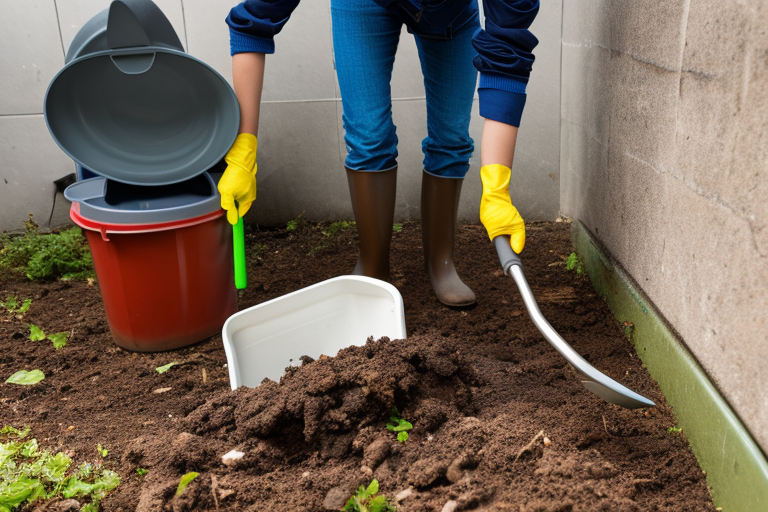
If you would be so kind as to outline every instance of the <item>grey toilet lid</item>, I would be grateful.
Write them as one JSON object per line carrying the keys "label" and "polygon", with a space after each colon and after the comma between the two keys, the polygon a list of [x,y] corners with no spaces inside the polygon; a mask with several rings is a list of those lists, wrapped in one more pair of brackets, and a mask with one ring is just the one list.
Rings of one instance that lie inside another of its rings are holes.
{"label": "grey toilet lid", "polygon": [[49,86],[44,103],[44,116],[54,140],[78,164],[102,176],[127,184],[159,186],[185,181],[206,171],[220,161],[236,138],[240,119],[239,105],[233,89],[213,68],[186,53],[170,22],[159,7],[150,0],[113,0],[108,9],[97,14],[83,26],[74,39],[66,57],[66,65],[54,78]]}
{"label": "grey toilet lid", "polygon": [[239,106],[233,90],[217,72],[202,62],[176,50],[144,47],[140,49],[116,50],[94,54],[74,61],[63,68],[51,83],[45,99],[44,114],[51,134],[60,147],[78,163],[100,175],[126,183],[148,185],[161,185],[179,182],[204,172],[222,159],[237,136],[239,121]]}

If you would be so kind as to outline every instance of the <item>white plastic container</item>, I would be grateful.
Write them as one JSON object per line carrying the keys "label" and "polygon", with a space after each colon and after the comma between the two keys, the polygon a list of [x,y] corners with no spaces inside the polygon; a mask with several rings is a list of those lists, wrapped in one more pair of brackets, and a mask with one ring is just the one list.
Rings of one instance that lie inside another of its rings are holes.
{"label": "white plastic container", "polygon": [[320,355],[335,356],[343,347],[364,345],[369,337],[376,339],[386,336],[392,339],[406,339],[403,299],[397,289],[386,282],[362,276],[341,276],[302,289],[234,314],[224,324],[222,335],[227,358],[231,386],[233,390],[241,386],[257,387],[265,377],[278,381],[288,366],[300,364],[300,357],[307,356],[317,359]]}

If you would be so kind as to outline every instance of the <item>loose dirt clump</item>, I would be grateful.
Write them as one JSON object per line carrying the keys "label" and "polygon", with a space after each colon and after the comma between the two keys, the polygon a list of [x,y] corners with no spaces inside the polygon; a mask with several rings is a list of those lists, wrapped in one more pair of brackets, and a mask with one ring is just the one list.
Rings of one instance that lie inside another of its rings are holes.
{"label": "loose dirt clump", "polygon": [[342,350],[336,358],[322,357],[316,361],[305,360],[301,367],[291,367],[279,383],[267,380],[256,388],[241,388],[232,393],[228,391],[221,392],[186,417],[184,424],[189,431],[198,434],[214,433],[219,438],[241,442],[269,441],[273,444],[286,446],[297,452],[296,456],[305,458],[317,451],[322,459],[342,458],[354,448],[359,452],[363,447],[358,436],[365,436],[367,427],[386,423],[392,406],[398,406],[418,426],[411,434],[417,436],[438,428],[449,417],[459,417],[472,413],[470,386],[478,384],[478,379],[454,343],[440,340],[415,345],[406,340],[391,341],[384,338],[378,341],[369,340],[365,347],[352,347]]}
{"label": "loose dirt clump", "polygon": [[[4,424],[29,425],[43,448],[70,451],[76,463],[98,460],[97,443],[110,450],[100,463],[122,475],[121,485],[101,503],[104,511],[184,511],[188,510],[287,511],[339,510],[358,487],[377,479],[381,490],[401,512],[477,510],[527,512],[601,511],[714,511],[705,478],[681,433],[677,432],[671,409],[640,362],[622,328],[584,277],[566,270],[564,260],[571,251],[567,225],[529,224],[527,245],[522,257],[527,277],[546,319],[595,367],[657,402],[656,409],[628,411],[604,402],[584,389],[564,361],[532,326],[512,280],[502,275],[493,249],[482,227],[465,225],[458,232],[457,265],[461,276],[479,297],[476,307],[452,310],[437,302],[424,275],[419,224],[407,223],[392,238],[392,281],[404,297],[408,338],[404,340],[375,340],[289,368],[279,382],[265,380],[258,388],[231,390],[220,336],[171,353],[140,354],[124,351],[112,343],[97,284],[10,280],[0,283],[0,295],[34,299],[23,319],[9,317],[0,322],[0,382],[19,369],[42,369],[47,379],[31,388],[0,383],[0,416]],[[312,226],[303,221],[286,230],[252,232],[248,237],[249,286],[240,299],[241,309],[350,271],[356,258],[354,230]],[[58,351],[48,342],[28,342],[30,322],[50,332],[70,331],[70,342]],[[413,426],[405,443],[385,427],[394,408]],[[181,496],[174,496],[182,474],[199,472]],[[179,363],[160,375],[154,368],[173,362]],[[234,450],[243,455],[222,461],[222,456]]]}

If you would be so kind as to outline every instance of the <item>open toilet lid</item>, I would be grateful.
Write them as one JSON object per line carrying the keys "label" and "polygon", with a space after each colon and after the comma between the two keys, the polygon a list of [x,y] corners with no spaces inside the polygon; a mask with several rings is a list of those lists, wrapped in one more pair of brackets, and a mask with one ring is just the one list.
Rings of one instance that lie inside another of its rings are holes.
{"label": "open toilet lid", "polygon": [[99,13],[80,30],[75,41],[79,46],[67,56],[73,59],[58,73],[49,86],[44,103],[44,116],[54,140],[76,162],[98,174],[120,182],[139,185],[163,185],[181,182],[204,172],[221,160],[237,136],[240,116],[238,101],[230,85],[213,68],[183,52],[173,29],[161,11],[150,0],[115,0],[107,13]]}

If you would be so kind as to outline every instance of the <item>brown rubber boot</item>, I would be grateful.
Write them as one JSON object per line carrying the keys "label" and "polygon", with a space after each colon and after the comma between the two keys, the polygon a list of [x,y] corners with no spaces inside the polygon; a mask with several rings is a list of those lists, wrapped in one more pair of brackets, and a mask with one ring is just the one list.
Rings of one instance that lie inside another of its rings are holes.
{"label": "brown rubber boot", "polygon": [[346,168],[349,188],[359,241],[359,258],[352,275],[361,275],[389,281],[389,256],[394,216],[396,189],[397,167],[383,171],[357,171]]}
{"label": "brown rubber boot", "polygon": [[449,306],[467,306],[476,302],[475,293],[463,283],[456,271],[453,260],[456,222],[460,195],[463,179],[433,176],[424,170],[422,184],[421,207],[422,232],[426,271],[435,294],[440,302]]}

